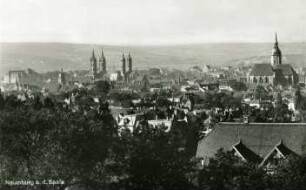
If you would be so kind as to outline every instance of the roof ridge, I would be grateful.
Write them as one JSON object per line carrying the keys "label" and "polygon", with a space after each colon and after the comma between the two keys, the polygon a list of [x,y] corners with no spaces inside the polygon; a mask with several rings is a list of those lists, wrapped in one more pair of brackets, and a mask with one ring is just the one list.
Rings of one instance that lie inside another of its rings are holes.
{"label": "roof ridge", "polygon": [[237,125],[241,126],[242,125],[246,126],[255,125],[267,125],[282,126],[293,125],[297,125],[297,126],[301,125],[306,127],[306,123],[264,123],[254,122],[250,123],[238,122],[219,122],[218,125]]}

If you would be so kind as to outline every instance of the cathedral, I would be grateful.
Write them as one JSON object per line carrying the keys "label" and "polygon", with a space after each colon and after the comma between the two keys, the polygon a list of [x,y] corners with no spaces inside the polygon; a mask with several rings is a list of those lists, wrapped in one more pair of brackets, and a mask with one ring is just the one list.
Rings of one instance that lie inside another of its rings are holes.
{"label": "cathedral", "polygon": [[98,63],[93,49],[92,56],[90,58],[90,67],[89,76],[94,80],[103,78],[107,71],[106,70],[106,59],[104,55],[103,50],[99,57],[99,61]]}
{"label": "cathedral", "polygon": [[[103,51],[99,57],[99,61],[98,62],[93,49],[92,55],[89,60],[90,62],[90,69],[88,75],[89,76],[91,77],[93,81],[102,79],[107,80],[109,79],[107,73],[106,63],[106,59]],[[132,58],[130,54],[131,53],[129,53],[127,58],[126,59],[124,54],[122,54],[121,61],[121,70],[116,73],[117,75],[116,80],[119,81],[126,83],[129,83],[131,77],[132,71]],[[128,71],[126,68],[126,62],[127,63]]]}
{"label": "cathedral", "polygon": [[[127,58],[126,59],[123,53],[121,60],[122,66],[121,74],[122,78],[125,83],[129,83],[131,78],[131,76],[130,76],[132,72],[132,59],[130,53],[129,53]],[[126,61],[128,64],[128,72],[126,69]]]}
{"label": "cathedral", "polygon": [[248,75],[247,79],[249,83],[264,85],[270,85],[277,86],[279,85],[284,87],[289,86],[293,86],[297,84],[298,82],[298,76],[294,69],[292,68],[290,64],[283,64],[282,61],[282,53],[279,47],[277,36],[277,34],[275,34],[275,40],[274,45],[272,49],[272,53],[270,58],[271,62],[270,64],[268,63],[255,64],[252,69],[250,73]]}

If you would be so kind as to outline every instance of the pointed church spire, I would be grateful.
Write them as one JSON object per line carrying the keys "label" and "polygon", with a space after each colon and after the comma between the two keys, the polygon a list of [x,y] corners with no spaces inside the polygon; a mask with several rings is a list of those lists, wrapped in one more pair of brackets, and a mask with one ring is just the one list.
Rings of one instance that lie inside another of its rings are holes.
{"label": "pointed church spire", "polygon": [[93,49],[91,58],[90,59],[91,62],[96,61],[95,52],[94,54],[94,49]]}
{"label": "pointed church spire", "polygon": [[90,59],[90,73],[89,73],[91,77],[92,75],[93,79],[94,81],[97,73],[97,60],[95,56],[94,49],[93,49],[92,53],[92,57]]}
{"label": "pointed church spire", "polygon": [[103,72],[106,72],[106,60],[104,55],[103,48],[102,51],[101,56],[99,61],[100,69],[101,71],[101,68]]}
{"label": "pointed church spire", "polygon": [[278,43],[277,34],[277,32],[275,32],[275,43]]}
{"label": "pointed church spire", "polygon": [[271,64],[272,66],[277,65],[281,65],[282,63],[282,54],[280,48],[279,50],[278,41],[277,34],[275,31],[275,40],[274,45],[272,49],[271,60]]}
{"label": "pointed church spire", "polygon": [[122,54],[121,63],[122,61],[122,72],[124,76],[126,72],[126,60],[124,54]]}
{"label": "pointed church spire", "polygon": [[132,72],[132,58],[130,54],[130,53],[129,51],[128,58],[127,57],[128,64],[129,72]]}

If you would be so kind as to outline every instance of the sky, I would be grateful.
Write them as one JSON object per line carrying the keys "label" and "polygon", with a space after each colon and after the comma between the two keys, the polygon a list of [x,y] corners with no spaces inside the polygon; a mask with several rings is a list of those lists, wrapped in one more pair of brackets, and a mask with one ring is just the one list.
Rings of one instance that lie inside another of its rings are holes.
{"label": "sky", "polygon": [[306,42],[306,0],[300,0],[0,0],[0,42],[57,42],[80,43],[133,45],[201,43],[255,42],[270,42],[274,40],[273,36],[276,31],[281,42]]}

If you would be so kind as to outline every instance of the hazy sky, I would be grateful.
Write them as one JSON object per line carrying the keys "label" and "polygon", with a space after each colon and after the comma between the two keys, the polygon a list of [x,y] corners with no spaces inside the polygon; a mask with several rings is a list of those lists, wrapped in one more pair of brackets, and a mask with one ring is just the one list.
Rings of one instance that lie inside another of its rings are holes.
{"label": "hazy sky", "polygon": [[306,0],[0,0],[0,41],[5,42],[65,42],[88,43],[117,44],[160,44],[218,42],[272,42],[274,31],[278,31],[280,41],[287,42],[306,41]]}

